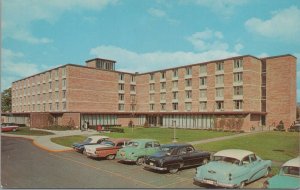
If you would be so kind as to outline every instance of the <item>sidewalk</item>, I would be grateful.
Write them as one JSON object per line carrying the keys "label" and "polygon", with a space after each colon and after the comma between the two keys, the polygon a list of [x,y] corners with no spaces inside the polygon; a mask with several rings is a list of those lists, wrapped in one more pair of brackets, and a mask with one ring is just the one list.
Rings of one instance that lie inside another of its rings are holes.
{"label": "sidewalk", "polygon": [[25,135],[18,135],[1,133],[1,136],[14,137],[24,138],[33,140],[33,144],[45,150],[52,152],[57,152],[68,151],[72,150],[72,148],[63,146],[52,142],[51,139],[51,138],[67,136],[76,135],[83,135],[87,136],[100,134],[95,131],[95,130],[84,131],[78,130],[58,131],[51,130],[35,129],[31,129],[34,130],[39,130],[46,131],[54,133],[54,135],[35,136]]}
{"label": "sidewalk", "polygon": [[194,145],[198,144],[202,144],[212,142],[226,140],[238,137],[250,135],[264,132],[268,132],[266,131],[255,131],[253,132],[240,133],[238,134],[227,136],[219,137],[208,139],[196,141],[188,142],[187,143]]}

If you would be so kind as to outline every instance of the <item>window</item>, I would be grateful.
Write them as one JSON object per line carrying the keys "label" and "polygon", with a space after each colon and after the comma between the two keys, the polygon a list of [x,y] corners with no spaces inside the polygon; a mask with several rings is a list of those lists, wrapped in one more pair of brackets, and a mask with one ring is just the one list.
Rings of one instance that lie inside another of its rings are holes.
{"label": "window", "polygon": [[46,109],[46,103],[43,103],[43,110],[45,113]]}
{"label": "window", "polygon": [[200,98],[207,98],[207,90],[205,89],[201,89],[200,92]]}
{"label": "window", "polygon": [[217,84],[221,85],[219,84],[224,84],[224,75],[216,75],[216,84],[219,85]]}
{"label": "window", "polygon": [[150,110],[153,111],[154,109],[154,104],[150,104]]}
{"label": "window", "polygon": [[178,88],[178,81],[173,81],[172,84],[173,88],[176,89]]}
{"label": "window", "polygon": [[130,107],[131,111],[135,111],[135,109],[136,105],[131,104]]}
{"label": "window", "polygon": [[124,111],[124,104],[118,104],[118,110],[120,111]]}
{"label": "window", "polygon": [[187,87],[191,87],[192,85],[192,79],[186,79],[185,82],[185,86]]}
{"label": "window", "polygon": [[59,102],[56,102],[56,110],[59,110]]}
{"label": "window", "polygon": [[224,97],[224,88],[216,88],[216,97]]}
{"label": "window", "polygon": [[173,92],[173,99],[177,99],[178,97],[178,92]]}
{"label": "window", "polygon": [[243,100],[234,100],[234,109],[239,110],[243,109]]}
{"label": "window", "polygon": [[207,73],[207,65],[205,63],[204,65],[200,65],[200,73]]}
{"label": "window", "polygon": [[59,93],[57,92],[55,92],[56,96],[56,100],[60,99],[59,98]]}
{"label": "window", "polygon": [[165,90],[166,88],[166,82],[161,82],[161,90]]}
{"label": "window", "polygon": [[154,74],[152,72],[150,75],[150,80],[154,80]]}
{"label": "window", "polygon": [[119,84],[119,90],[122,91],[124,90],[124,84]]}
{"label": "window", "polygon": [[132,75],[131,78],[131,82],[135,82],[135,76]]}
{"label": "window", "polygon": [[52,88],[52,82],[49,82],[49,90],[53,89]]}
{"label": "window", "polygon": [[206,86],[207,79],[206,81],[207,78],[205,77],[200,77],[200,86]]}
{"label": "window", "polygon": [[200,110],[206,110],[207,108],[207,102],[205,101],[201,101],[200,104]]}
{"label": "window", "polygon": [[154,101],[154,94],[150,94],[150,101]]}
{"label": "window", "polygon": [[49,79],[52,79],[52,74],[50,70],[49,75]]}
{"label": "window", "polygon": [[234,95],[243,95],[243,86],[235,86],[234,89]]}
{"label": "window", "polygon": [[66,76],[66,68],[64,68],[66,67],[62,68],[62,76]]}
{"label": "window", "polygon": [[191,111],[192,109],[192,103],[190,102],[186,102],[185,105],[185,110],[187,111]]}
{"label": "window", "polygon": [[66,102],[61,103],[63,104],[63,110],[66,110]]}
{"label": "window", "polygon": [[234,82],[242,82],[243,80],[243,73],[241,72],[237,73],[234,73]]}
{"label": "window", "polygon": [[57,69],[55,73],[56,73],[56,77],[58,77],[59,73],[59,70]]}
{"label": "window", "polygon": [[161,106],[161,110],[164,111],[166,110],[166,103],[162,103],[160,104]]}
{"label": "window", "polygon": [[186,67],[186,76],[192,75],[192,67]]}
{"label": "window", "polygon": [[243,68],[243,60],[241,59],[238,59],[234,60],[234,68]]}
{"label": "window", "polygon": [[62,87],[66,87],[66,79],[63,79],[62,82]]}
{"label": "window", "polygon": [[178,69],[173,69],[173,77],[178,77]]}
{"label": "window", "polygon": [[223,110],[224,108],[224,102],[222,101],[216,101],[216,109],[219,110]]}
{"label": "window", "polygon": [[190,90],[186,91],[185,90],[186,99],[191,99],[192,97],[192,91]]}
{"label": "window", "polygon": [[152,148],[153,144],[152,146],[152,142],[148,142],[145,144],[145,148]]}
{"label": "window", "polygon": [[178,110],[178,103],[172,103],[172,106],[173,110]]}
{"label": "window", "polygon": [[130,90],[133,92],[135,92],[135,85],[130,85]]}
{"label": "window", "polygon": [[52,103],[49,103],[49,111],[53,110],[52,109]]}
{"label": "window", "polygon": [[161,93],[160,96],[161,101],[162,100],[166,100],[166,93]]}
{"label": "window", "polygon": [[[59,87],[59,81],[56,81],[55,84],[55,88],[58,89]],[[37,85],[39,86],[41,85]],[[41,87],[39,87],[39,88],[40,88]]]}
{"label": "window", "polygon": [[119,79],[120,81],[124,81],[124,74],[120,73],[119,75]]}
{"label": "window", "polygon": [[222,62],[217,62],[216,65],[216,71],[223,71],[224,69],[224,63]]}
{"label": "window", "polygon": [[165,72],[161,72],[161,79],[165,79]]}
{"label": "window", "polygon": [[[50,92],[48,96],[48,99],[51,100],[52,98],[52,92]],[[34,97],[33,96],[33,98],[34,98]]]}
{"label": "window", "polygon": [[124,101],[124,94],[119,94],[119,99],[120,101]]}
{"label": "window", "polygon": [[135,101],[135,95],[130,95],[130,99],[133,104]]}
{"label": "window", "polygon": [[63,97],[65,100],[66,96],[66,90],[61,91],[63,92]]}
{"label": "window", "polygon": [[154,84],[150,84],[150,91],[154,91],[155,89],[155,85]]}

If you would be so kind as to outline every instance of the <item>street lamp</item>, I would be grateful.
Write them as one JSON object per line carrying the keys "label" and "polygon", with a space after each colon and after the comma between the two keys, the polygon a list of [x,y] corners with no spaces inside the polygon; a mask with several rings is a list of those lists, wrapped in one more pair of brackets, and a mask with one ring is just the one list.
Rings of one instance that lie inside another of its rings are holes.
{"label": "street lamp", "polygon": [[171,142],[176,143],[177,142],[176,137],[176,120],[174,120],[172,121],[173,127],[173,141]]}

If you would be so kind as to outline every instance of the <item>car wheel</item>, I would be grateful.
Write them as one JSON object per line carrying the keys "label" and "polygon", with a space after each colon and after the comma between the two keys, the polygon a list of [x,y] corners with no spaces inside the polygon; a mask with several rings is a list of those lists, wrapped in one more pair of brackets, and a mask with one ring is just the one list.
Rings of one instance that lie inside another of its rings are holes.
{"label": "car wheel", "polygon": [[266,175],[265,173],[264,177],[268,177],[269,173],[270,173],[271,169],[269,166],[267,169]]}
{"label": "car wheel", "polygon": [[136,162],[136,165],[142,165],[144,162],[144,157],[139,157]]}
{"label": "car wheel", "polygon": [[172,174],[174,174],[178,172],[179,168],[179,166],[172,166],[169,168],[169,172]]}
{"label": "car wheel", "polygon": [[208,163],[208,159],[206,157],[204,160],[203,158],[202,164],[204,165]]}
{"label": "car wheel", "polygon": [[109,155],[105,158],[108,160],[113,160],[115,157],[115,155],[111,154],[113,155]]}
{"label": "car wheel", "polygon": [[244,181],[240,183],[239,188],[239,189],[244,188],[245,184],[245,181]]}

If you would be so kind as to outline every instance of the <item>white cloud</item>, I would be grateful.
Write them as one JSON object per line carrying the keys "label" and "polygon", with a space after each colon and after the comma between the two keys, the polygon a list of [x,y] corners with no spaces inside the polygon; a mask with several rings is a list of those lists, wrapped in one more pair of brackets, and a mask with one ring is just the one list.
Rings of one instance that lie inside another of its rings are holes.
{"label": "white cloud", "polygon": [[158,17],[165,17],[166,15],[166,13],[162,10],[153,8],[149,8],[151,9],[148,9],[148,13],[153,16]]}
{"label": "white cloud", "polygon": [[239,55],[234,52],[230,52],[222,50],[211,50],[204,52],[199,53],[178,51],[176,52],[156,52],[140,53],[134,52],[129,50],[114,46],[98,46],[90,50],[90,54],[93,56],[98,57],[110,59],[112,58],[117,61],[118,70],[134,72],[144,72],[162,69],[179,66],[190,64],[197,63],[210,60],[221,59]]}
{"label": "white cloud", "polygon": [[297,6],[292,6],[288,8],[273,13],[271,18],[267,20],[263,20],[255,17],[250,19],[245,22],[245,27],[250,31],[256,34],[262,35],[262,36],[276,39],[277,40],[281,40],[294,41],[299,42],[300,24],[299,19],[300,21],[300,10]]}
{"label": "white cloud", "polygon": [[227,18],[233,15],[236,9],[236,7],[241,6],[247,3],[247,0],[186,0],[188,1],[184,0],[181,2],[191,2],[197,5],[204,6],[202,7],[207,7],[212,10],[215,14],[221,15],[222,17]]}
{"label": "white cloud", "polygon": [[74,9],[79,9],[100,10],[109,5],[110,4],[116,4],[119,0],[83,0],[63,0],[65,1],[57,0],[45,1],[39,0],[8,0],[2,2],[3,18],[2,28],[4,38],[9,37],[18,40],[24,41],[30,43],[36,44],[41,43],[50,43],[52,40],[45,37],[37,37],[33,36],[31,30],[30,25],[35,21],[45,21],[51,23],[55,22],[62,14],[63,12],[68,11]]}
{"label": "white cloud", "polygon": [[229,47],[227,43],[221,41],[222,37],[223,39],[223,35],[221,32],[217,31],[213,31],[209,29],[205,29],[204,31],[198,32],[197,32],[186,38],[188,41],[192,43],[195,49],[200,51],[209,50],[227,50]]}
{"label": "white cloud", "polygon": [[244,46],[240,43],[239,43],[235,45],[234,48],[235,51],[238,52],[244,48]]}

